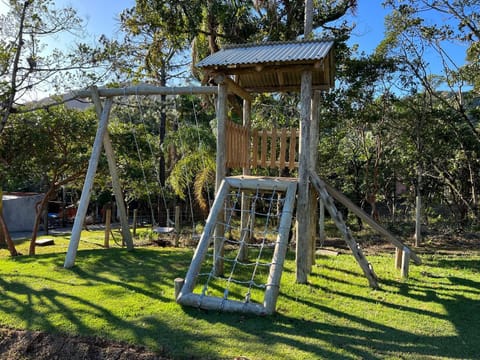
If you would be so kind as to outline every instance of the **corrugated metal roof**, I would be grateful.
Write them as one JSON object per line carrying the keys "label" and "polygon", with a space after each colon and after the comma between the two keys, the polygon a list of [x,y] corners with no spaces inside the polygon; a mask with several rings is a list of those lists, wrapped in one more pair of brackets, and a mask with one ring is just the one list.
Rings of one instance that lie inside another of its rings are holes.
{"label": "corrugated metal roof", "polygon": [[314,41],[282,42],[274,42],[259,44],[246,44],[242,45],[228,46],[200,61],[196,66],[200,68],[223,66],[243,65],[273,63],[292,62],[315,61],[320,60],[326,57],[333,45],[333,41]]}

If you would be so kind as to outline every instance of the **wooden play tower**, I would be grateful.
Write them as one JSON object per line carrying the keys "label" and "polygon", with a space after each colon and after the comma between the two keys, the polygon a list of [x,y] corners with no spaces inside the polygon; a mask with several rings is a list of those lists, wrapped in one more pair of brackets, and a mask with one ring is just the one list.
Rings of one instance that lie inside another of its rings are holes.
{"label": "wooden play tower", "polygon": [[[315,207],[318,200],[322,201],[368,280],[371,287],[378,288],[377,277],[334,204],[334,198],[368,223],[396,247],[396,264],[406,277],[410,258],[417,264],[421,262],[413,251],[374,221],[344,196],[324,182],[314,171],[317,158],[320,92],[334,87],[334,64],[333,41],[304,41],[239,45],[226,47],[201,61],[196,66],[218,85],[217,117],[216,198],[186,277],[176,281],[176,299],[180,304],[208,309],[249,312],[259,314],[272,314],[275,309],[292,218],[296,218],[296,282],[307,283],[315,255]],[[266,264],[269,269],[266,283],[263,304],[250,301],[250,289],[244,301],[230,300],[228,290],[224,291],[222,296],[210,296],[206,288],[199,292],[197,282],[209,247],[213,243],[213,268],[207,276],[231,278],[224,270],[226,238],[224,234],[232,226],[226,219],[226,207],[235,212],[235,200],[228,200],[228,194],[236,193],[243,198],[238,202],[242,219],[239,231],[238,253],[234,258],[232,268],[243,258],[247,244],[246,240],[248,209],[251,203],[243,200],[246,193],[278,192],[284,195],[272,260]],[[300,92],[300,129],[269,129],[258,131],[250,128],[252,94],[267,92]],[[227,95],[233,93],[243,98],[243,125],[235,124],[228,119]],[[250,170],[257,167],[297,170],[298,178],[271,178],[250,176]],[[227,168],[243,168],[243,176],[226,177]],[[292,214],[296,207],[296,217]]]}

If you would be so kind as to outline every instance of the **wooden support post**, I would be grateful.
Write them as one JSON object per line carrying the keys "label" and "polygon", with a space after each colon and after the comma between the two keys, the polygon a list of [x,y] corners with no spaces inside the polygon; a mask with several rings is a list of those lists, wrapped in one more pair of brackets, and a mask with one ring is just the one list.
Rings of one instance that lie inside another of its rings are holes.
{"label": "wooden support post", "polygon": [[401,274],[402,278],[408,278],[409,267],[410,257],[410,250],[408,247],[404,247],[402,254],[403,254],[402,258],[401,269]]}
{"label": "wooden support post", "polygon": [[[113,190],[120,219],[122,238],[122,244],[126,244],[128,250],[133,250],[133,242],[129,227],[128,216],[126,209],[123,192],[121,186],[118,174],[115,156],[108,131],[108,124],[104,136],[103,143],[111,177]],[[98,90],[96,87],[92,87],[91,92],[92,99],[95,105],[97,114],[100,118],[103,109]]]}
{"label": "wooden support post", "polygon": [[415,232],[414,237],[415,243],[415,247],[419,247],[422,242],[421,226],[422,222],[421,220],[422,216],[422,202],[421,195],[418,193],[416,196],[416,210],[415,215],[416,213],[415,220]]}
{"label": "wooden support post", "polygon": [[183,278],[175,278],[174,281],[174,297],[176,301],[177,299],[180,294],[180,293],[185,281],[184,280]]}
{"label": "wooden support post", "polygon": [[188,271],[185,277],[185,282],[181,292],[177,299],[181,298],[183,294],[188,294],[192,292],[195,286],[195,283],[203,261],[205,257],[209,247],[212,234],[214,231],[217,220],[221,218],[223,211],[223,204],[229,190],[229,185],[224,181],[219,187],[213,204],[211,208],[210,213],[206,221],[206,224],[194,254]]}
{"label": "wooden support post", "polygon": [[[239,254],[238,256],[240,261],[246,261],[248,257],[248,247],[247,245],[251,238],[251,232],[248,228],[249,220],[252,221],[253,219],[250,215],[250,202],[245,194],[246,193],[242,193],[241,204],[241,228],[243,233],[241,235],[241,239],[244,239],[245,243],[239,250]],[[250,140],[250,130],[251,108],[251,100],[243,100],[243,125],[247,131],[247,139]],[[249,158],[248,165],[242,169],[242,173],[246,176],[250,175],[250,170],[249,166],[250,160],[250,146],[249,142],[245,144],[247,148],[242,150],[247,152],[248,160]]]}
{"label": "wooden support post", "polygon": [[401,270],[402,264],[402,260],[403,248],[397,247],[395,249],[395,268],[399,270]]}
{"label": "wooden support post", "polygon": [[181,226],[180,221],[180,210],[181,210],[179,205],[175,206],[175,222],[174,227],[175,225],[175,232],[174,237],[175,235],[174,246],[177,247],[178,247],[179,243],[180,229]]}
{"label": "wooden support post", "polygon": [[[319,108],[321,97],[320,91],[314,91],[312,100],[311,111],[310,144],[310,162],[309,167],[310,171],[315,171],[318,158],[319,130]],[[310,272],[311,274],[311,266],[315,264],[316,240],[316,228],[318,221],[317,202],[313,188],[311,189],[310,220],[310,235],[312,251],[310,255],[311,261]]]}
{"label": "wooden support post", "polygon": [[104,246],[105,248],[109,248],[109,242],[111,227],[111,217],[112,211],[111,207],[109,207],[106,209],[105,218],[105,229],[104,242]]}
{"label": "wooden support post", "polygon": [[320,244],[322,244],[323,245],[326,239],[325,224],[325,205],[322,199],[319,199],[319,236]]}
{"label": "wooden support post", "polygon": [[312,37],[313,25],[313,13],[314,11],[313,0],[305,0],[304,22],[304,39],[306,40],[311,38]]}
{"label": "wooden support post", "polygon": [[361,248],[360,247],[353,237],[348,227],[344,221],[342,214],[337,209],[332,198],[326,189],[326,185],[318,176],[314,171],[310,173],[312,183],[318,194],[322,199],[337,227],[341,232],[345,241],[351,250],[356,260],[362,269],[369,282],[370,286],[373,288],[379,288],[377,278],[370,263],[366,259]]}
{"label": "wooden support post", "polygon": [[311,274],[313,265],[315,264],[316,238],[317,212],[316,213],[317,204],[316,193],[314,189],[309,185],[309,208],[310,210],[308,214],[309,218],[308,220],[309,222],[308,242],[310,247],[308,260],[308,273]]}
{"label": "wooden support post", "polygon": [[284,261],[288,246],[288,241],[295,199],[297,183],[291,183],[288,188],[285,198],[284,205],[280,222],[276,245],[272,259],[272,264],[270,268],[269,275],[264,298],[264,304],[267,314],[272,314],[275,310],[280,286],[280,282],[282,274]]}
{"label": "wooden support post", "polygon": [[[374,220],[355,204],[343,194],[331,186],[326,183],[322,181],[323,185],[331,196],[345,206],[373,228],[376,231],[382,235],[391,243],[398,248],[403,248],[407,246],[400,241],[396,237],[383,227]],[[421,264],[421,259],[409,248],[410,252],[410,256],[417,266]],[[319,175],[314,175],[317,177]]]}
{"label": "wooden support post", "polygon": [[133,236],[136,237],[137,222],[138,210],[139,209],[134,209],[133,212]]}
{"label": "wooden support post", "polygon": [[76,215],[68,248],[64,265],[65,268],[71,268],[74,264],[79,243],[80,237],[88,206],[96,172],[102,148],[103,141],[108,125],[108,120],[113,101],[111,98],[107,98],[100,118],[94,143],[84,184],[78,209]]}
{"label": "wooden support post", "polygon": [[[228,85],[224,83],[220,83],[218,86],[218,96],[216,113],[217,117],[217,136],[216,169],[216,197],[220,186],[226,175],[226,142],[225,144],[226,136],[227,104],[228,92]],[[214,251],[215,267],[216,275],[219,276],[223,275],[224,269],[223,257],[224,253],[223,241],[221,240],[224,236],[225,230],[223,225],[217,225],[215,229]],[[224,215],[222,210],[220,217],[223,217]]]}
{"label": "wooden support post", "polygon": [[308,265],[311,248],[310,236],[309,233],[310,228],[309,224],[310,220],[309,214],[310,210],[309,191],[309,172],[310,158],[309,154],[310,144],[311,98],[312,100],[312,72],[308,71],[303,71],[301,81],[301,107],[300,130],[299,166],[298,175],[298,189],[297,206],[296,229],[296,283],[307,283],[309,270]]}
{"label": "wooden support post", "polygon": [[[0,188],[0,217],[3,217],[3,191],[1,187]],[[4,244],[5,242],[5,235],[2,230],[1,232],[0,230],[0,244]]]}
{"label": "wooden support post", "polygon": [[226,157],[225,159],[226,142],[225,144],[226,136],[227,105],[228,88],[227,84],[219,84],[218,87],[217,114],[217,139],[216,147],[217,145],[216,162],[216,187],[215,189],[217,193],[220,185],[225,177],[226,173]]}

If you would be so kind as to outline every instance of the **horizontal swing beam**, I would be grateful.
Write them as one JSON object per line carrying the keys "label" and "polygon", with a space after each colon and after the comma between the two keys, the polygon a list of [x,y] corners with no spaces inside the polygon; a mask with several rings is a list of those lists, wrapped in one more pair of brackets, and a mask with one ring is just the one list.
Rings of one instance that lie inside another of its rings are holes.
{"label": "horizontal swing beam", "polygon": [[[194,94],[198,95],[203,94],[218,94],[218,88],[214,86],[167,87],[160,87],[148,85],[139,85],[139,86],[120,88],[99,88],[98,92],[101,97],[128,96],[126,95],[190,95]],[[71,93],[71,99],[91,97],[91,90],[78,90]]]}

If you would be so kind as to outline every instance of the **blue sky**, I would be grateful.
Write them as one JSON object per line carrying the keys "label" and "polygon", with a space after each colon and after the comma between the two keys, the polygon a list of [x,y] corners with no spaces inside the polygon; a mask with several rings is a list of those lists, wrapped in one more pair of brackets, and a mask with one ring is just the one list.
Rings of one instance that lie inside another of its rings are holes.
{"label": "blue sky", "polygon": [[384,18],[389,12],[383,8],[380,1],[359,1],[359,5],[355,14],[352,18],[356,25],[356,27],[351,38],[351,42],[359,45],[360,50],[370,54],[383,39],[384,31]]}
{"label": "blue sky", "polygon": [[135,0],[58,0],[56,2],[57,6],[70,6],[78,10],[78,15],[86,21],[87,29],[91,36],[97,37],[102,34],[104,34],[108,37],[115,37],[115,34],[119,31],[118,16],[122,10],[134,6]]}

